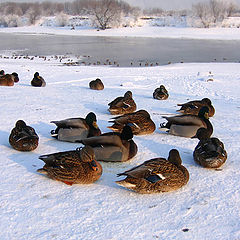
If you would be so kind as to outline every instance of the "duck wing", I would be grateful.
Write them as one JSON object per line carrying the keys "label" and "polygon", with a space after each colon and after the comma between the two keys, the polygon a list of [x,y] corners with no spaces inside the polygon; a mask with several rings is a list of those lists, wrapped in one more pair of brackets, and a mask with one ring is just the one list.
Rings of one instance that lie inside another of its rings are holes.
{"label": "duck wing", "polygon": [[86,123],[85,119],[81,118],[68,118],[70,119],[66,119],[58,121],[51,121],[51,123],[53,123],[57,125],[57,127],[62,128],[84,128],[88,129],[88,127]]}
{"label": "duck wing", "polygon": [[163,116],[163,118],[167,119],[168,122],[172,124],[179,125],[193,125],[200,126],[204,125],[205,127],[204,121],[200,118],[198,116],[192,115],[182,115],[180,116],[175,116],[171,117]]}

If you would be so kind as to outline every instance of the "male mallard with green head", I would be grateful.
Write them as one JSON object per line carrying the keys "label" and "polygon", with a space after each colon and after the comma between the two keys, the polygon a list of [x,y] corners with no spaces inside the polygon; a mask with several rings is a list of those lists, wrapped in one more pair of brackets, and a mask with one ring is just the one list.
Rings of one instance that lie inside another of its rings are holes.
{"label": "male mallard with green head", "polygon": [[165,125],[164,123],[160,124],[160,131],[162,128],[166,128],[169,133],[173,135],[184,137],[196,137],[196,133],[198,129],[202,127],[207,129],[207,130],[209,137],[210,137],[213,131],[213,127],[211,123],[208,118],[208,115],[209,111],[208,107],[205,106],[200,109],[198,116],[194,115],[181,115],[170,117],[168,117],[164,116],[163,118],[167,119],[168,122]]}
{"label": "male mallard with green head", "polygon": [[38,72],[35,72],[34,76],[31,82],[31,85],[35,87],[45,87],[46,85],[46,83],[44,79],[42,79],[44,78],[40,76]]}
{"label": "male mallard with green head", "polygon": [[53,137],[61,141],[74,142],[76,142],[76,140],[81,140],[87,138],[87,137],[98,136],[102,133],[101,132],[97,124],[97,121],[95,113],[91,112],[89,113],[88,113],[85,119],[83,118],[71,118],[58,121],[51,121],[51,123],[55,123],[57,127],[56,130],[52,130],[51,133],[52,137]]}

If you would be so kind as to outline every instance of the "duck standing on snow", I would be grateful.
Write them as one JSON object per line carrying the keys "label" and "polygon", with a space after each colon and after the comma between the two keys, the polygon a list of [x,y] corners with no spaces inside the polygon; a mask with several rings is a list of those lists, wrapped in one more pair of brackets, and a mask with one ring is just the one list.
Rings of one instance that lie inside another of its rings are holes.
{"label": "duck standing on snow", "polygon": [[39,139],[38,135],[32,127],[26,125],[26,123],[22,120],[18,120],[15,125],[15,126],[12,130],[9,137],[9,142],[11,146],[15,149],[19,151],[31,151],[37,148]]}
{"label": "duck standing on snow", "polygon": [[145,110],[139,110],[139,111],[132,113],[127,114],[112,118],[114,119],[108,122],[113,122],[113,125],[109,127],[108,128],[116,132],[121,132],[124,126],[126,125],[130,126],[134,135],[137,135],[150,134],[154,132],[156,128],[155,124],[151,119],[150,114]]}
{"label": "duck standing on snow", "polygon": [[195,162],[202,166],[206,168],[217,168],[221,166],[226,161],[227,157],[227,153],[225,149],[224,148],[224,144],[217,138],[209,138],[207,131],[205,128],[199,128],[197,132],[197,138],[200,140],[193,153],[194,158]]}
{"label": "duck standing on snow", "polygon": [[101,177],[102,173],[102,166],[97,162],[95,158],[93,149],[89,145],[82,148],[78,148],[74,151],[69,151],[61,152],[45,155],[40,156],[39,159],[44,160],[45,164],[43,168],[36,170],[39,172],[46,175],[52,179],[55,180],[61,181],[68,185],[77,184],[87,184],[92,183],[96,181]]}
{"label": "duck standing on snow", "polygon": [[169,96],[168,92],[164,86],[162,85],[160,85],[160,88],[156,88],[154,92],[153,93],[153,98],[159,100],[166,100]]}
{"label": "duck standing on snow", "polygon": [[205,106],[200,109],[198,116],[194,115],[181,115],[170,117],[168,117],[164,116],[163,118],[167,119],[168,122],[165,125],[164,123],[160,124],[160,129],[163,128],[167,128],[169,133],[173,135],[184,137],[196,137],[197,130],[202,127],[207,129],[208,136],[210,137],[213,131],[213,127],[209,120],[208,119],[208,115],[209,111],[208,107]]}
{"label": "duck standing on snow", "polygon": [[124,95],[123,97],[118,97],[108,104],[109,105],[109,109],[108,109],[111,114],[116,115],[131,113],[135,111],[136,109],[136,104],[132,97],[132,93],[131,91],[127,91]]}
{"label": "duck standing on snow", "polygon": [[176,190],[188,183],[189,177],[189,173],[187,169],[182,165],[182,161],[180,157],[179,153],[176,149],[172,149],[169,153],[169,156],[167,160],[164,158],[156,158],[146,161],[142,164],[122,173],[118,174],[118,176],[126,176],[126,178],[122,180],[115,182],[119,185],[139,193],[151,193],[166,192]]}
{"label": "duck standing on snow", "polygon": [[35,87],[45,87],[46,85],[46,83],[44,79],[40,76],[38,72],[35,72],[34,77],[31,82],[31,85]]}
{"label": "duck standing on snow", "polygon": [[210,99],[208,98],[204,98],[201,100],[196,100],[190,101],[186,103],[176,105],[180,106],[182,107],[178,110],[176,111],[183,113],[183,114],[187,114],[198,115],[199,111],[202,108],[200,107],[207,106],[209,109],[209,117],[211,117],[215,114],[215,110]]}
{"label": "duck standing on snow", "polygon": [[51,123],[53,123],[57,125],[57,126],[56,130],[52,130],[51,133],[52,137],[53,137],[61,141],[74,142],[79,141],[86,138],[94,136],[98,136],[102,133],[98,126],[96,116],[93,112],[89,112],[84,120],[84,118],[71,118],[58,121],[51,121]]}
{"label": "duck standing on snow", "polygon": [[121,133],[111,132],[102,134],[102,135],[94,137],[87,138],[77,142],[83,143],[85,145],[89,145],[93,147],[96,158],[96,160],[99,160],[109,162],[123,162],[127,161],[132,158],[137,154],[137,150],[138,150],[136,143],[131,139],[134,137],[130,126],[125,126],[122,131]]}
{"label": "duck standing on snow", "polygon": [[13,74],[4,74],[0,76],[0,86],[12,86],[15,84],[13,83],[17,83],[19,80],[18,74],[15,72],[11,73]]}
{"label": "duck standing on snow", "polygon": [[89,85],[90,89],[97,90],[103,90],[104,89],[104,85],[102,81],[100,80],[102,79],[97,78],[97,79],[90,82]]}

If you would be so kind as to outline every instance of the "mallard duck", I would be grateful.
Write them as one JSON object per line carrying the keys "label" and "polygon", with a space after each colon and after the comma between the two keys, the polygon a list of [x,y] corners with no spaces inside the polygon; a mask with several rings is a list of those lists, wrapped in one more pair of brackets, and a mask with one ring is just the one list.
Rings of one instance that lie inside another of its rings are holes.
{"label": "mallard duck", "polygon": [[4,75],[5,75],[5,71],[4,70],[0,70],[0,77]]}
{"label": "mallard duck", "polygon": [[208,116],[209,108],[205,106],[200,109],[198,116],[194,115],[184,115],[169,117],[164,116],[163,118],[167,119],[168,122],[165,125],[164,123],[160,124],[160,129],[163,128],[167,128],[169,133],[173,135],[192,138],[190,137],[196,137],[196,133],[198,129],[202,127],[207,129],[207,130],[209,137],[210,137],[213,131],[213,127],[209,120],[208,121]]}
{"label": "mallard duck", "polygon": [[149,193],[166,192],[176,190],[188,183],[189,177],[189,173],[187,169],[182,165],[182,161],[179,154],[178,150],[172,149],[169,153],[168,161],[164,158],[156,158],[146,161],[140,165],[122,173],[118,174],[118,176],[126,176],[126,178],[122,180],[115,182],[119,185],[140,193]]}
{"label": "mallard duck", "polygon": [[186,103],[176,105],[180,106],[182,107],[178,110],[177,111],[182,113],[185,114],[198,115],[199,111],[202,108],[200,107],[207,106],[209,109],[209,117],[211,117],[215,114],[215,110],[210,99],[208,98],[203,98],[202,100],[198,100],[190,101]]}
{"label": "mallard duck", "polygon": [[132,93],[131,91],[127,91],[124,95],[123,97],[118,97],[114,100],[107,105],[109,105],[109,109],[108,109],[111,114],[117,115],[131,113],[135,111],[136,109],[136,104],[133,99],[132,97]]}
{"label": "mallard duck", "polygon": [[26,125],[26,123],[22,120],[18,120],[15,125],[15,126],[12,130],[9,137],[9,142],[11,146],[15,149],[19,151],[31,151],[37,148],[39,139],[38,135],[32,127]]}
{"label": "mallard duck", "polygon": [[165,100],[167,99],[169,95],[167,90],[166,89],[163,85],[160,85],[160,88],[156,88],[153,94],[153,98],[156,99],[161,100]]}
{"label": "mallard duck", "polygon": [[13,86],[14,84],[15,83],[19,81],[19,78],[17,73],[15,72],[11,73],[13,74],[5,74],[1,76],[0,77],[0,86]]}
{"label": "mallard duck", "polygon": [[221,166],[226,161],[227,157],[227,153],[225,149],[224,148],[224,144],[217,138],[209,138],[207,130],[204,128],[199,128],[197,132],[197,138],[200,140],[193,153],[194,159],[198,164],[206,168],[217,168]]}
{"label": "mallard duck", "polygon": [[113,125],[107,128],[114,130],[112,131],[121,132],[124,126],[127,125],[131,127],[133,134],[137,135],[150,134],[154,132],[156,127],[153,121],[151,120],[150,115],[146,110],[139,110],[139,111],[132,113],[131,113],[116,117],[112,118],[115,119],[108,122],[113,122]]}
{"label": "mallard duck", "polygon": [[34,76],[31,82],[31,85],[35,87],[45,87],[46,85],[46,83],[44,79],[42,79],[44,78],[40,76],[38,72],[35,72]]}
{"label": "mallard duck", "polygon": [[82,143],[85,145],[89,145],[93,147],[95,153],[96,159],[97,160],[99,160],[109,162],[124,162],[134,157],[137,153],[137,146],[133,140],[132,141],[133,135],[132,131],[130,126],[125,126],[122,131],[121,133],[111,132],[102,134],[102,135],[94,137],[87,138],[80,141],[77,141]]}
{"label": "mallard duck", "polygon": [[64,183],[69,185],[76,184],[86,184],[93,183],[101,177],[102,173],[102,166],[95,160],[94,151],[90,146],[86,146],[82,148],[77,148],[76,150],[72,151],[59,152],[51,154],[45,155],[40,156],[39,159],[44,160],[45,164],[43,168],[36,170],[39,172],[46,175],[52,179],[64,182]]}
{"label": "mallard duck", "polygon": [[100,80],[102,79],[97,78],[97,79],[90,82],[89,85],[90,89],[97,90],[103,90],[104,89],[104,85],[102,81]]}
{"label": "mallard duck", "polygon": [[97,136],[101,134],[101,132],[97,124],[97,121],[96,116],[93,112],[89,112],[85,119],[83,118],[71,118],[58,121],[51,121],[51,123],[53,123],[57,125],[57,126],[56,130],[52,130],[51,133],[52,137],[53,137],[61,141],[74,142],[77,140],[80,140],[88,137]]}

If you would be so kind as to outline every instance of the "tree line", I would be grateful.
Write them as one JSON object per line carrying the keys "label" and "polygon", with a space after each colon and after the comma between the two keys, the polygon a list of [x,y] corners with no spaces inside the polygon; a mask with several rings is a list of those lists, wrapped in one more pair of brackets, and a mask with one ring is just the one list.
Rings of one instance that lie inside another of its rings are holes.
{"label": "tree line", "polygon": [[230,1],[222,0],[210,0],[205,2],[201,2],[193,5],[190,11],[185,10],[177,11],[165,11],[160,8],[147,9],[141,10],[140,8],[134,7],[122,0],[73,0],[75,1],[62,3],[46,1],[44,2],[28,3],[6,2],[0,4],[0,25],[5,26],[18,26],[17,17],[25,17],[29,25],[34,24],[43,16],[72,15],[70,16],[85,15],[91,18],[93,25],[100,29],[104,29],[120,25],[122,17],[130,16],[136,19],[140,16],[145,15],[153,15],[164,16],[168,15],[172,16],[177,15],[190,15],[198,19],[201,23],[202,27],[209,27],[223,20],[223,19],[239,12],[239,7]]}

